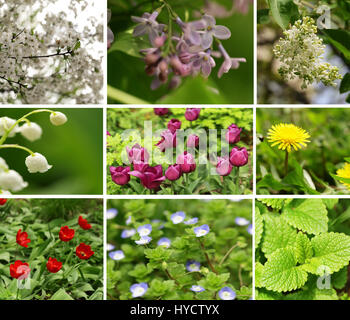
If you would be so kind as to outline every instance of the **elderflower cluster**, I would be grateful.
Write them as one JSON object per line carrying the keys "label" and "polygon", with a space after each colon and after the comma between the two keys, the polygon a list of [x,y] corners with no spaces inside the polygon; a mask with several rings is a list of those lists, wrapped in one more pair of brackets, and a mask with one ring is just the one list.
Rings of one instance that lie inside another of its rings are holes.
{"label": "elderflower cluster", "polygon": [[[58,103],[97,104],[103,100],[102,90],[103,86],[102,61],[103,55],[103,31],[102,16],[91,16],[85,20],[85,26],[75,21],[83,21],[80,16],[89,14],[83,11],[92,4],[85,0],[72,0],[68,6],[63,5],[67,1],[57,0],[38,0],[34,1],[13,0],[0,2],[0,103],[7,104],[54,104]],[[63,9],[54,11],[60,4]]]}
{"label": "elderflower cluster", "polygon": [[273,49],[274,55],[282,64],[279,70],[280,75],[286,80],[298,77],[302,80],[302,88],[305,89],[306,87],[314,82],[321,82],[327,86],[331,85],[336,86],[335,80],[342,78],[337,67],[333,66],[328,63],[322,61],[322,57],[325,51],[325,46],[323,43],[322,39],[317,36],[317,28],[313,19],[307,16],[300,20],[296,21],[294,25],[288,30],[284,31],[284,38],[280,39]]}

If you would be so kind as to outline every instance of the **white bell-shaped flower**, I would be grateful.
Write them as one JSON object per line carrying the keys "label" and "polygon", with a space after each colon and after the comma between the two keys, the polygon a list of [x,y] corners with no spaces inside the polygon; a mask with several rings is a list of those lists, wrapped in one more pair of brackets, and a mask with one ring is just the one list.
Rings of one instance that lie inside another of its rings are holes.
{"label": "white bell-shaped flower", "polygon": [[49,170],[52,166],[48,164],[46,157],[39,153],[34,153],[33,155],[29,155],[25,160],[25,163],[30,173],[34,173],[38,172],[43,173]]}
{"label": "white bell-shaped flower", "polygon": [[[15,124],[17,120],[12,119],[7,117],[1,117],[0,120],[0,136],[3,136],[6,132],[9,129]],[[15,136],[15,135],[18,131],[18,126],[17,124],[13,130],[12,130],[8,136],[11,137]]]}
{"label": "white bell-shaped flower", "polygon": [[9,168],[5,160],[5,158],[4,160],[1,156],[0,159],[0,172],[4,171],[9,169]]}
{"label": "white bell-shaped flower", "polygon": [[42,128],[37,124],[33,122],[29,122],[31,123],[25,123],[21,128],[20,126],[20,131],[23,136],[30,141],[34,141],[40,139],[40,138],[42,134]]}
{"label": "white bell-shaped flower", "polygon": [[60,112],[52,112],[50,115],[50,120],[53,125],[58,126],[62,125],[67,122],[67,118],[66,115]]}
{"label": "white bell-shaped flower", "polygon": [[9,191],[15,192],[19,191],[28,186],[28,183],[24,181],[21,175],[17,172],[13,170],[10,170],[6,171],[0,172],[0,189],[11,190]]}

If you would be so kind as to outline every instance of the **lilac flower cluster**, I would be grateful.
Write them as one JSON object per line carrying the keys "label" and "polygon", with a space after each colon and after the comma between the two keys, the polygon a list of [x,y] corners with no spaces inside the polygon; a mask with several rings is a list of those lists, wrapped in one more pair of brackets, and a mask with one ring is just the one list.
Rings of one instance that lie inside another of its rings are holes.
{"label": "lilac flower cluster", "polygon": [[[181,82],[181,78],[189,76],[196,76],[200,74],[207,79],[216,65],[214,58],[223,58],[224,60],[218,72],[218,77],[220,78],[231,69],[238,69],[240,62],[246,62],[246,58],[231,58],[225,49],[220,40],[228,40],[231,36],[231,31],[226,27],[221,25],[217,25],[214,17],[207,14],[202,15],[199,20],[184,23],[177,14],[170,8],[168,4],[165,4],[168,10],[169,18],[169,25],[159,23],[157,19],[164,6],[162,6],[152,13],[144,13],[141,18],[134,16],[130,19],[137,24],[133,31],[134,37],[147,36],[152,47],[140,50],[144,57],[145,65],[145,71],[149,76],[153,76],[153,80],[151,86],[153,90],[168,82],[170,77],[169,88],[176,88]],[[218,51],[213,51],[215,45]]]}

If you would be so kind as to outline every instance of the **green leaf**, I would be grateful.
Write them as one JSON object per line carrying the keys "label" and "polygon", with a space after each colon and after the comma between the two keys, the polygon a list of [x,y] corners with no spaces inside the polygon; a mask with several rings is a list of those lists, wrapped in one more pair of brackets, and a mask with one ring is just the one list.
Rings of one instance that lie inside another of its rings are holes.
{"label": "green leaf", "polygon": [[284,208],[282,214],[283,217],[290,225],[307,233],[314,234],[318,234],[322,232],[327,232],[328,228],[328,223],[327,210],[324,204],[321,199],[295,199]]}
{"label": "green leaf", "polygon": [[340,29],[324,29],[323,32],[327,41],[343,54],[346,60],[350,61],[350,32]]}
{"label": "green leaf", "polygon": [[206,277],[206,278],[199,281],[198,284],[202,286],[206,289],[208,290],[212,290],[216,291],[222,288],[227,280],[229,279],[230,275],[229,273],[224,273],[217,275],[215,273],[211,272],[209,272]]}
{"label": "green leaf", "polygon": [[120,51],[131,56],[140,58],[142,57],[140,53],[139,54],[140,49],[144,48],[146,43],[144,40],[143,42],[141,38],[139,38],[133,37],[132,32],[132,30],[127,30],[127,31],[120,33],[116,35],[116,40],[108,51],[108,55],[114,51]]}
{"label": "green leaf", "polygon": [[302,287],[306,283],[308,275],[301,267],[302,266],[297,266],[297,259],[294,253],[294,248],[282,248],[284,249],[279,249],[272,254],[271,255],[266,263],[265,263],[261,280],[264,286],[268,289],[273,291],[282,292],[290,291],[295,290]]}
{"label": "green leaf", "polygon": [[260,211],[258,207],[256,207],[255,212],[255,248],[257,248],[259,246],[261,239],[263,231],[263,218],[260,213]]}
{"label": "green leaf", "polygon": [[268,9],[259,9],[257,13],[257,23],[260,24],[266,24],[270,22],[270,10]]}
{"label": "green leaf", "polygon": [[256,187],[259,188],[266,188],[278,191],[283,190],[290,190],[290,187],[287,185],[283,183],[276,180],[271,174],[267,174],[258,182]]}
{"label": "green leaf", "polygon": [[333,274],[331,278],[331,282],[333,286],[337,289],[343,289],[345,286],[347,282],[348,274],[348,270],[347,266],[346,266],[339,271]]}
{"label": "green leaf", "polygon": [[264,217],[264,231],[265,231],[263,239],[262,247],[262,251],[263,251],[267,257],[278,249],[289,247],[294,247],[296,241],[297,235],[297,231],[294,229],[278,216],[274,216],[270,214],[266,214],[262,217]]}
{"label": "green leaf", "polygon": [[263,199],[259,198],[258,200],[263,203],[267,206],[268,206],[274,209],[282,209],[284,202],[287,199],[273,199],[269,198],[267,199]]}
{"label": "green leaf", "polygon": [[326,233],[315,236],[311,241],[314,253],[313,257],[307,260],[305,265],[303,265],[303,269],[314,274],[319,275],[323,275],[325,270],[324,267],[329,268],[329,273],[331,274],[338,271],[349,263],[350,259],[350,237],[342,233]]}
{"label": "green leaf", "polygon": [[264,267],[260,262],[256,262],[255,265],[255,287],[259,288],[264,286],[261,280],[264,268]]}
{"label": "green leaf", "polygon": [[299,17],[299,13],[297,5],[292,1],[294,0],[267,0],[268,3],[271,10],[272,15],[276,22],[282,29],[286,29],[289,25],[289,24],[293,24]]}
{"label": "green leaf", "polygon": [[62,289],[60,289],[54,293],[52,297],[51,296],[50,300],[74,300],[65,290],[61,288]]}
{"label": "green leaf", "polygon": [[312,257],[313,253],[311,243],[306,234],[299,232],[297,236],[296,247],[295,253],[297,258],[297,260],[300,264],[304,264],[306,260]]}
{"label": "green leaf", "polygon": [[339,90],[341,94],[350,91],[350,73],[347,73],[343,78],[340,85],[340,89]]}

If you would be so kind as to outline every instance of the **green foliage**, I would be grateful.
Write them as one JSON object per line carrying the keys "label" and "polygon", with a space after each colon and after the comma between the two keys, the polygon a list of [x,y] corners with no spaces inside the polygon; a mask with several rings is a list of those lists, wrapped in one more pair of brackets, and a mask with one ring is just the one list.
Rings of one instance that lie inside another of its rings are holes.
{"label": "green foliage", "polygon": [[292,1],[294,0],[267,0],[272,15],[275,21],[282,29],[286,29],[287,28],[289,24],[293,24],[299,17],[299,13],[297,5]]}
{"label": "green foliage", "polygon": [[[131,299],[130,285],[137,283],[146,282],[149,287],[146,293],[140,299],[182,300],[187,299],[211,300],[219,299],[218,292],[222,287],[228,286],[236,291],[237,299],[249,299],[252,294],[252,239],[247,231],[247,227],[234,225],[234,221],[237,216],[243,217],[251,221],[252,217],[250,201],[244,200],[237,202],[222,200],[203,201],[199,200],[144,200],[109,200],[107,205],[118,209],[118,216],[107,223],[107,234],[108,242],[117,248],[113,249],[124,251],[125,258],[115,261],[108,257],[107,266],[107,286],[109,299]],[[137,233],[131,238],[121,238],[121,233],[125,228],[134,229],[148,223],[152,224],[151,242],[144,246],[134,243],[140,238]],[[185,211],[187,219],[198,217],[199,221],[196,225],[174,224],[169,217],[176,211]],[[207,223],[210,227],[210,232],[204,237],[196,238],[193,228]],[[195,260],[201,264],[199,271],[190,271],[185,267],[189,260]],[[169,248],[162,247],[157,245],[158,240],[164,237],[170,238],[171,244]],[[200,285],[206,290],[198,293],[190,291],[191,285]],[[125,221],[130,215],[132,223],[126,225]]]}
{"label": "green foliage", "polygon": [[[263,219],[263,233],[261,237],[261,226],[256,230],[256,237],[261,238],[256,248],[255,282],[257,290],[256,299],[283,300],[334,300],[341,299],[344,292],[348,291],[348,276],[347,271],[350,260],[350,227],[348,219],[341,225],[334,223],[339,217],[339,212],[346,211],[349,205],[349,200],[340,200],[339,203],[333,202],[332,206],[326,207],[322,199],[295,199],[286,205],[269,211],[261,210],[261,203],[258,210],[258,220]],[[331,286],[325,285],[329,282]]]}

